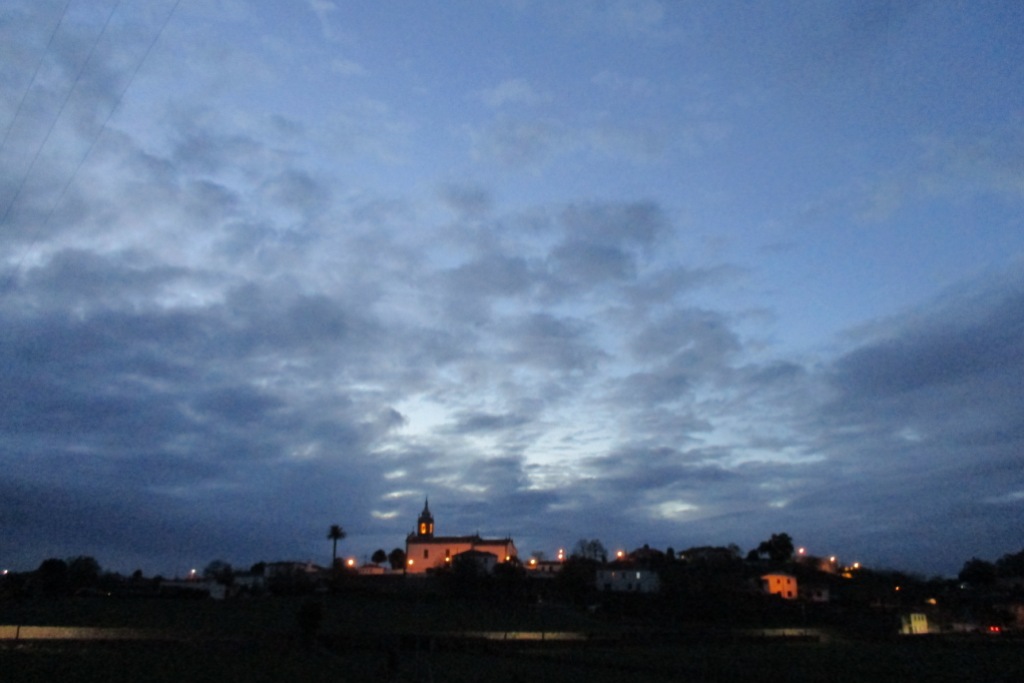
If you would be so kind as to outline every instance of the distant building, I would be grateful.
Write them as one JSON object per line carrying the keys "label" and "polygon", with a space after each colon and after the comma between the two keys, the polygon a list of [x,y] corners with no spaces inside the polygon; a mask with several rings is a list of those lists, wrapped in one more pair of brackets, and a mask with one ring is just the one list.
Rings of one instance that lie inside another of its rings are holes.
{"label": "distant building", "polygon": [[796,599],[798,596],[798,590],[797,579],[792,575],[781,573],[772,573],[761,576],[762,587],[765,593],[771,595],[777,595],[785,599]]}
{"label": "distant building", "polygon": [[300,575],[313,576],[324,573],[325,569],[311,562],[282,561],[265,564],[263,575],[267,579]]}
{"label": "distant building", "polygon": [[480,574],[491,574],[498,562],[498,558],[494,553],[472,549],[456,554],[453,561],[455,565],[463,567],[470,567]]}
{"label": "distant building", "polygon": [[929,633],[929,629],[927,617],[924,613],[913,613],[901,615],[901,626],[900,633],[904,635],[920,635]]}
{"label": "distant building", "polygon": [[[512,538],[486,539],[476,534],[467,536],[434,536],[434,518],[429,509],[429,502],[425,500],[425,507],[418,517],[416,532],[409,535],[406,541],[406,574],[423,574],[429,571],[451,566],[455,557],[467,552],[486,553],[493,555],[497,564],[517,560],[517,551]],[[471,556],[467,559],[479,560],[479,556]]]}
{"label": "distant building", "polygon": [[830,601],[830,590],[828,585],[824,584],[810,584],[800,583],[799,586],[798,594],[801,599],[811,602],[826,603]]}
{"label": "distant building", "polygon": [[560,572],[564,565],[564,561],[555,561],[532,558],[525,565],[528,575],[543,578],[552,578]]}
{"label": "distant building", "polygon": [[657,573],[652,570],[638,567],[635,563],[625,562],[614,562],[608,565],[597,569],[595,584],[598,591],[617,592],[656,593],[660,591],[660,579]]}

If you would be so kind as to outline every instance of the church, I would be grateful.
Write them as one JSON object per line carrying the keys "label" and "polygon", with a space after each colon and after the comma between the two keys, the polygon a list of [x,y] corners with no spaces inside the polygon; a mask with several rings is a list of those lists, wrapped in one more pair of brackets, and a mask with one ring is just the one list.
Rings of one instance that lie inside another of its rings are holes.
{"label": "church", "polygon": [[478,534],[467,536],[434,536],[434,520],[427,500],[418,518],[416,531],[408,536],[406,542],[406,574],[423,574],[429,571],[450,566],[454,558],[464,553],[472,553],[466,557],[473,557],[475,562],[487,555],[493,556],[493,563],[509,562],[517,558],[517,551],[512,538],[494,539],[483,539]]}

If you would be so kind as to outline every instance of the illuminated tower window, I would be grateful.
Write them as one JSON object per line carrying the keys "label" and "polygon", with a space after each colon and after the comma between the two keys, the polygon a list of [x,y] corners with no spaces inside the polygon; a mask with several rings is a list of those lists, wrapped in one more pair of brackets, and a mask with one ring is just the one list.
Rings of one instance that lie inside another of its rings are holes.
{"label": "illuminated tower window", "polygon": [[418,525],[417,534],[419,537],[428,538],[433,537],[434,531],[434,520],[429,508],[428,500],[425,500],[424,508],[418,519]]}

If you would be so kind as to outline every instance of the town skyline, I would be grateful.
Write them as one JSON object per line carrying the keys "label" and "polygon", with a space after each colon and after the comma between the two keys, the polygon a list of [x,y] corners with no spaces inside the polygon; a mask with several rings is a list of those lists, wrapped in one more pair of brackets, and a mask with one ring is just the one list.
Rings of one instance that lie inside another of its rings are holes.
{"label": "town skyline", "polygon": [[[784,530],[765,532],[762,539],[748,547],[720,540],[701,543],[669,543],[659,545],[644,541],[624,541],[606,544],[601,537],[582,535],[570,543],[563,543],[551,548],[524,548],[515,545],[515,534],[505,534],[488,541],[486,532],[439,528],[429,507],[429,496],[425,496],[423,509],[399,543],[351,548],[349,533],[344,524],[331,524],[325,537],[332,550],[308,557],[270,557],[255,551],[243,555],[238,563],[225,555],[180,563],[168,571],[146,571],[140,566],[133,568],[103,566],[103,570],[125,576],[140,572],[144,575],[183,579],[194,578],[208,565],[225,563],[236,571],[245,571],[246,567],[272,563],[305,564],[327,570],[333,566],[351,569],[382,563],[371,558],[382,551],[387,557],[383,564],[393,563],[391,554],[401,550],[403,561],[401,573],[405,573],[410,543],[438,539],[441,548],[448,542],[475,538],[482,551],[489,552],[495,543],[510,543],[514,550],[514,560],[525,567],[533,560],[562,562],[572,557],[587,557],[609,562],[623,559],[642,549],[667,554],[671,551],[681,560],[687,551],[712,549],[727,550],[738,559],[769,555],[769,545],[782,538],[788,550],[786,554],[792,561],[826,561],[834,570],[854,568],[885,572],[909,572],[921,579],[953,579],[972,562],[994,562],[998,556],[1009,557],[1016,549],[1008,549],[990,557],[974,555],[962,559],[953,572],[929,572],[910,567],[873,563],[869,554],[867,562],[834,549],[827,550],[808,548]],[[89,552],[59,553],[22,567],[0,566],[0,572],[24,573],[34,571],[42,561],[82,558],[99,559]],[[450,564],[435,561],[430,566],[432,570],[450,568]],[[417,566],[412,574],[422,574],[425,568]],[[471,548],[454,547],[457,554]],[[424,527],[425,512],[430,526]]]}

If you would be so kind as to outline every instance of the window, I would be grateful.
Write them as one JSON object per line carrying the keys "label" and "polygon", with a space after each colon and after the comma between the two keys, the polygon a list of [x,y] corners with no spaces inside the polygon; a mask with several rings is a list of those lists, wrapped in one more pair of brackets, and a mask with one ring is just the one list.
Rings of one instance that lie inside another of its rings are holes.
{"label": "window", "polygon": [[424,549],[423,553],[423,557],[424,559],[428,559],[429,555],[429,551],[428,549]]}

